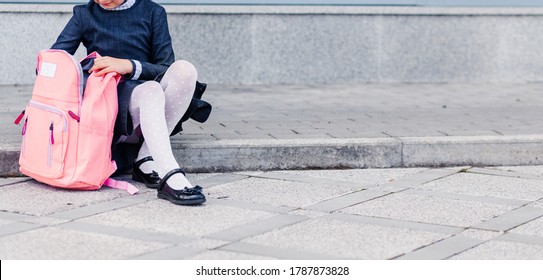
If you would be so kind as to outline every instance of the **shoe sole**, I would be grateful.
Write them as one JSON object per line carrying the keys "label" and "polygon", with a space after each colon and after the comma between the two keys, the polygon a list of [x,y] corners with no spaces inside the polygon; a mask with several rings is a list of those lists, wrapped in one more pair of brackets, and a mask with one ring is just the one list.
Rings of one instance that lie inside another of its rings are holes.
{"label": "shoe sole", "polygon": [[154,189],[158,189],[159,185],[158,183],[156,184],[151,184],[146,182],[142,179],[134,175],[132,175],[132,180],[138,182],[143,183],[147,188]]}
{"label": "shoe sole", "polygon": [[203,203],[207,200],[204,198],[200,199],[188,200],[175,200],[168,196],[166,196],[160,193],[158,193],[157,196],[159,198],[167,200],[174,204],[179,205],[198,205]]}

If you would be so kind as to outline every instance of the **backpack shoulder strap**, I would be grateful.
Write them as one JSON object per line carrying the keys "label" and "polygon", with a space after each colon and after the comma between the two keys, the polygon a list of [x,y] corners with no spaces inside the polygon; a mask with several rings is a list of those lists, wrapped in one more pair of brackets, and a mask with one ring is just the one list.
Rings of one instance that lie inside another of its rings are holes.
{"label": "backpack shoulder strap", "polygon": [[[120,181],[113,179],[110,176],[103,184],[103,186],[106,186],[112,188],[124,190],[128,192],[129,194],[133,195],[140,191],[139,190],[139,189],[133,185],[125,181]],[[115,170],[117,169],[117,165],[115,161],[111,162]]]}
{"label": "backpack shoulder strap", "polygon": [[133,185],[125,181],[120,181],[110,178],[108,178],[104,183],[103,185],[109,187],[117,189],[126,190],[129,194],[133,195],[140,191],[139,190],[139,189]]}

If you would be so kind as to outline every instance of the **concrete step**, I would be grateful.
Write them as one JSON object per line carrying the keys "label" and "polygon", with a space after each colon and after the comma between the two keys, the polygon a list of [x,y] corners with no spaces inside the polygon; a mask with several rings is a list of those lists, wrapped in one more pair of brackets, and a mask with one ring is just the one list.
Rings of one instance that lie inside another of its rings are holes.
{"label": "concrete step", "polygon": [[[176,138],[172,143],[174,154],[184,169],[189,172],[224,172],[258,170],[319,169],[380,168],[403,167],[483,166],[512,165],[534,165],[543,164],[543,135],[521,135],[515,136],[411,137],[389,138],[333,139],[288,139],[265,140],[261,139],[237,140],[183,141]],[[15,145],[0,150],[0,176],[19,176],[18,167],[19,148]]]}

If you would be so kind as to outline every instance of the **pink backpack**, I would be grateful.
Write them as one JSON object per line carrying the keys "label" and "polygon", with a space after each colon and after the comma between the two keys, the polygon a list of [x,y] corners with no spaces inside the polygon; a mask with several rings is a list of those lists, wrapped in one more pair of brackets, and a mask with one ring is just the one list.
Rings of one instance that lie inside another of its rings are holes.
{"label": "pink backpack", "polygon": [[[118,110],[117,97],[117,86],[120,76],[115,73],[109,73],[104,76],[89,75],[85,86],[82,66],[71,55],[62,50],[43,50],[38,53],[37,76],[31,99],[26,108],[16,120],[16,124],[22,123],[22,139],[19,163],[21,172],[39,181],[55,187],[82,190],[97,190],[104,184],[116,188],[124,189],[133,194],[138,191],[135,187],[125,182],[116,181],[109,178],[116,169],[115,162],[111,162],[111,148],[114,125]],[[80,62],[99,57],[98,53],[92,53]]]}

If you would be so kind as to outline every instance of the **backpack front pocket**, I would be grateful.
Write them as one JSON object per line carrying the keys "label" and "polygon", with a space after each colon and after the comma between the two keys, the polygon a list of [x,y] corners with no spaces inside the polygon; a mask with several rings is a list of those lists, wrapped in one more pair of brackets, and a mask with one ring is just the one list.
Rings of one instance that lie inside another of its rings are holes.
{"label": "backpack front pocket", "polygon": [[52,106],[31,100],[26,109],[26,117],[22,132],[23,140],[21,149],[20,164],[23,168],[46,178],[58,178],[62,175],[64,166],[64,159],[66,152],[68,133],[68,121],[62,110]]}

